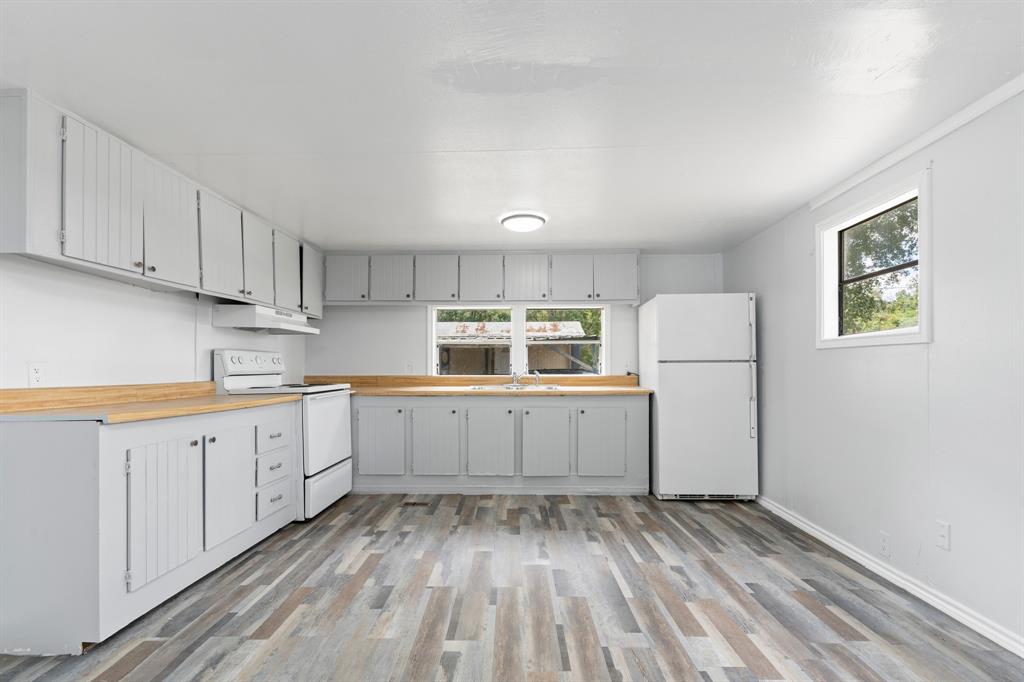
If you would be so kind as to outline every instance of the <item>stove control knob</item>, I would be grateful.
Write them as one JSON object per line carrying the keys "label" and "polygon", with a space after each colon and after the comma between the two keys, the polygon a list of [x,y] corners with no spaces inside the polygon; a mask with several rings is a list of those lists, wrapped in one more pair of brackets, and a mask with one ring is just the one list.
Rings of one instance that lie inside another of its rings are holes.
{"label": "stove control knob", "polygon": [[263,364],[263,360],[262,356],[256,355],[254,357],[255,364],[258,366],[262,366]]}

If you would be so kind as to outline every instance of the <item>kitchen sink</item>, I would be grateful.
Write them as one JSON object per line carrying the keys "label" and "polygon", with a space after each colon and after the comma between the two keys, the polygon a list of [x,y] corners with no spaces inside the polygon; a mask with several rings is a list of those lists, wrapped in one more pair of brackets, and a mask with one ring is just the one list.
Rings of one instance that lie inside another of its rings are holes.
{"label": "kitchen sink", "polygon": [[559,385],[551,384],[533,385],[535,384],[503,384],[499,385],[477,385],[469,386],[470,390],[498,390],[515,391],[531,389],[534,390],[558,390],[561,388]]}

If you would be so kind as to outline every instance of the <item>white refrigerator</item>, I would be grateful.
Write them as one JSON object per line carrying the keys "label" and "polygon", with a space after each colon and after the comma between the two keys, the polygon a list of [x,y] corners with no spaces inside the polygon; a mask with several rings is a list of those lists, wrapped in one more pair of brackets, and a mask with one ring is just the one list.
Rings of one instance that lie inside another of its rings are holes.
{"label": "white refrigerator", "polygon": [[654,390],[651,412],[651,462],[652,492],[660,499],[753,499],[758,494],[757,387],[755,295],[751,293],[731,294],[683,294],[657,295],[639,308],[639,365],[641,385]]}

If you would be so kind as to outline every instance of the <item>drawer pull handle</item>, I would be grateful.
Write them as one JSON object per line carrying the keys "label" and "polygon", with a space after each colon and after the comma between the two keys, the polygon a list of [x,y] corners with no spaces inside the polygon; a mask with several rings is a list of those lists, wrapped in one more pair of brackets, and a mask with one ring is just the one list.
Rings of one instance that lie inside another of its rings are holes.
{"label": "drawer pull handle", "polygon": [[283,435],[282,432],[279,432],[268,435],[271,440],[272,439],[280,438]]}
{"label": "drawer pull handle", "polygon": [[212,444],[216,442],[216,438],[217,437],[213,436],[209,438],[208,439],[208,443]]}
{"label": "drawer pull handle", "polygon": [[283,499],[283,494],[279,494],[275,496],[270,498],[269,502],[271,503],[275,503]]}
{"label": "drawer pull handle", "polygon": [[279,463],[273,465],[269,467],[269,471],[274,471],[281,468],[283,466],[283,462],[279,462]]}

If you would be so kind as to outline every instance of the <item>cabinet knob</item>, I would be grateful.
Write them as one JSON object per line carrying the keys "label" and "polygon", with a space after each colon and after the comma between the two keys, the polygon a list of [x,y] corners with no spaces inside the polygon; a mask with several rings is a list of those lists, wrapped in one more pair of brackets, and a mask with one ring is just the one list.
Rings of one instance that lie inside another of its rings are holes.
{"label": "cabinet knob", "polygon": [[530,411],[529,410],[525,410],[524,413],[525,415],[529,415],[530,413]]}
{"label": "cabinet knob", "polygon": [[457,412],[457,410],[453,409],[452,411],[451,409],[451,414],[456,414]]}
{"label": "cabinet knob", "polygon": [[542,293],[541,296],[541,298],[546,298],[546,293]]}
{"label": "cabinet knob", "polygon": [[308,310],[308,306],[304,305],[302,307],[303,310]]}
{"label": "cabinet knob", "polygon": [[598,292],[595,296],[596,298],[600,298],[601,296],[600,292],[599,294]]}
{"label": "cabinet knob", "polygon": [[512,409],[508,409],[507,412],[508,414],[512,414],[513,412],[513,410]]}
{"label": "cabinet knob", "polygon": [[217,439],[215,438],[217,437],[213,436],[209,438],[208,439],[208,443],[213,444],[211,443],[215,443]]}
{"label": "cabinet knob", "polygon": [[247,293],[245,292],[247,291],[243,288],[238,290],[238,293],[243,294]]}
{"label": "cabinet knob", "polygon": [[250,296],[253,294],[252,290],[246,290],[245,293],[246,295]]}
{"label": "cabinet knob", "polygon": [[397,409],[397,413],[401,414],[404,411],[401,409]]}
{"label": "cabinet knob", "polygon": [[192,440],[190,443],[191,448],[192,447],[194,447],[198,446],[198,440]]}
{"label": "cabinet knob", "polygon": [[451,295],[450,293],[451,298],[456,298],[456,293],[452,293]]}
{"label": "cabinet knob", "polygon": [[144,265],[143,261],[137,261],[133,262],[133,267],[135,267],[142,268]]}
{"label": "cabinet knob", "polygon": [[496,294],[496,298],[500,299],[502,295],[499,293],[500,294]]}
{"label": "cabinet knob", "polygon": [[580,412],[580,414],[584,414],[585,412],[585,410],[581,409]]}
{"label": "cabinet knob", "polygon": [[406,293],[405,296],[406,299],[411,298],[411,294],[410,293]]}
{"label": "cabinet knob", "polygon": [[360,298],[363,299],[367,298],[365,292],[364,294],[360,294]]}
{"label": "cabinet knob", "polygon": [[592,298],[592,294],[587,294],[587,298]]}
{"label": "cabinet knob", "polygon": [[151,265],[146,269],[150,272],[156,272],[157,268],[155,267],[157,266]]}

